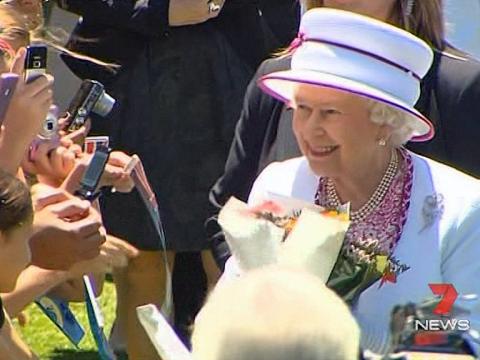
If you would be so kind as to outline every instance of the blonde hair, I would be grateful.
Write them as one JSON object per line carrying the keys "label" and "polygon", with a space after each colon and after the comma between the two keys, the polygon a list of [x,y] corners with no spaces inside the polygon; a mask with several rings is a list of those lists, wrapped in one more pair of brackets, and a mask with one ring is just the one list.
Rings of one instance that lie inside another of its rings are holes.
{"label": "blonde hair", "polygon": [[[24,47],[34,42],[45,44],[58,53],[65,54],[77,59],[87,61],[103,67],[109,71],[113,72],[120,67],[119,65],[102,61],[95,58],[72,51],[61,45],[67,41],[69,35],[62,29],[46,27],[45,28],[43,18],[39,18],[34,22],[26,21],[27,17],[14,8],[8,5],[0,3],[0,38],[8,42],[16,52],[20,47]],[[11,60],[6,52],[2,54],[7,61]]]}
{"label": "blonde hair", "polygon": [[[10,7],[0,4],[0,38],[5,41],[16,51],[21,47],[28,45],[30,41],[30,33],[24,22],[19,14],[13,11]],[[10,61],[10,54],[5,52],[2,54]]]}
{"label": "blonde hair", "polygon": [[317,278],[306,272],[272,267],[252,271],[226,283],[220,283],[210,296],[206,304],[197,316],[192,337],[192,352],[195,360],[240,360],[244,359],[255,360],[328,360],[332,359],[345,360],[353,360],[358,358],[360,331],[346,304]]}
{"label": "blonde hair", "polygon": [[[442,6],[442,0],[417,0],[413,1],[413,7],[408,9],[409,0],[397,0],[390,21],[392,24],[408,31],[420,38],[436,49],[443,50],[445,46],[444,42],[445,34]],[[305,5],[306,9],[310,9],[324,6],[324,0],[302,0]],[[409,15],[408,10],[412,10]]]}

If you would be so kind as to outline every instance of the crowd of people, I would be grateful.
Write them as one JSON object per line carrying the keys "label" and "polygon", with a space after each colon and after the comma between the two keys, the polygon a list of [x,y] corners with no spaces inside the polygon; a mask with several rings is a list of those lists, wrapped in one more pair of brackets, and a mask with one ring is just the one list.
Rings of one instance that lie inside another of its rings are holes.
{"label": "crowd of people", "polygon": [[[397,305],[420,302],[431,295],[429,283],[453,284],[460,294],[479,294],[480,264],[475,260],[480,246],[480,164],[475,156],[479,141],[480,65],[464,45],[459,50],[448,37],[443,0],[169,0],[132,1],[112,0],[4,0],[0,2],[1,107],[0,160],[0,359],[37,359],[11,325],[27,306],[45,294],[69,302],[84,302],[84,275],[88,275],[97,295],[101,294],[106,274],[112,274],[117,294],[117,312],[110,343],[114,351],[135,360],[160,358],[137,318],[136,307],[152,303],[160,309],[169,300],[172,271],[174,311],[165,314],[192,346],[192,356],[198,360],[256,359],[355,360],[366,349],[383,355],[391,351],[390,316]],[[383,278],[349,299],[330,281],[326,284],[304,269],[275,266],[247,271],[240,264],[217,222],[218,214],[232,196],[256,206],[269,200],[271,194],[298,199],[331,210],[350,204],[350,223],[339,257],[361,243],[374,242],[376,251],[403,270],[384,283]],[[27,75],[28,46],[43,43],[54,49],[77,78],[99,81],[116,103],[108,114],[94,114],[78,128],[71,128],[72,112],[61,113],[55,135],[49,140],[39,135],[53,112],[53,78],[48,72],[31,79]],[[95,152],[88,151],[84,143],[89,136],[108,136],[111,151],[97,188],[99,197],[86,198],[78,192]],[[166,243],[162,241],[128,168],[139,157],[157,200]],[[81,17],[68,39],[51,35],[62,33],[47,26],[52,5]],[[480,330],[480,314],[473,303],[468,316],[471,326]]]}

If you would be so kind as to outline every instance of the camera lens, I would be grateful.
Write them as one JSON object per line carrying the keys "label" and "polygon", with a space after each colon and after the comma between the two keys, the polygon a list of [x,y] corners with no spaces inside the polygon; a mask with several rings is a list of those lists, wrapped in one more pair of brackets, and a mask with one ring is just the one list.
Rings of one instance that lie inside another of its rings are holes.
{"label": "camera lens", "polygon": [[104,91],[103,91],[101,96],[100,96],[92,110],[98,115],[103,116],[103,117],[108,115],[111,111],[116,101],[116,100]]}
{"label": "camera lens", "polygon": [[52,106],[49,113],[48,113],[47,117],[44,122],[40,132],[38,135],[39,138],[46,139],[50,139],[54,138],[57,134],[58,128],[58,120],[56,115],[56,111],[55,107]]}

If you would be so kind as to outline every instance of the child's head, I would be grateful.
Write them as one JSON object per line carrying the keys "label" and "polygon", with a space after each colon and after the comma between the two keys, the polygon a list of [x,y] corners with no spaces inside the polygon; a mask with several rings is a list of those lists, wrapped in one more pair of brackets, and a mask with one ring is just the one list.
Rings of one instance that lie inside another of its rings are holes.
{"label": "child's head", "polygon": [[10,174],[0,169],[0,292],[8,292],[12,290],[21,271],[27,266],[30,261],[31,255],[28,242],[30,236],[33,220],[33,208],[30,193],[25,184]]}
{"label": "child's head", "polygon": [[17,50],[28,45],[30,41],[30,33],[28,29],[25,25],[20,14],[12,9],[0,3],[0,73],[8,72],[10,68],[10,64]]}

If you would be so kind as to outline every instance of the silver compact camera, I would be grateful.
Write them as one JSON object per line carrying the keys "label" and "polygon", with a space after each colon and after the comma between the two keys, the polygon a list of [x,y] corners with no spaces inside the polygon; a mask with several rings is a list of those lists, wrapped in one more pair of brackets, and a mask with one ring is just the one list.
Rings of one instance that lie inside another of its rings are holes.
{"label": "silver compact camera", "polygon": [[66,128],[71,132],[81,128],[85,123],[91,112],[103,117],[107,116],[113,108],[115,101],[105,90],[103,84],[94,80],[84,80],[82,83],[80,88],[67,109],[68,117]]}
{"label": "silver compact camera", "polygon": [[49,111],[40,131],[37,137],[42,140],[51,140],[58,136],[59,127],[58,116],[58,109],[56,106],[52,106]]}

